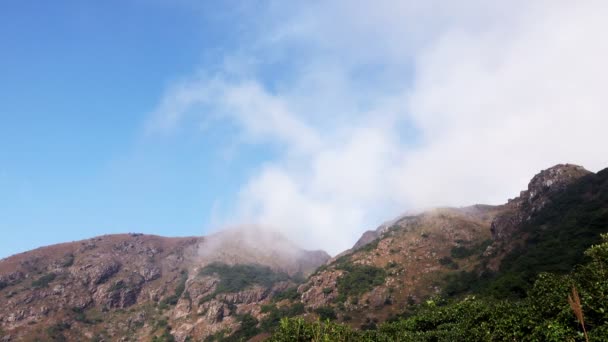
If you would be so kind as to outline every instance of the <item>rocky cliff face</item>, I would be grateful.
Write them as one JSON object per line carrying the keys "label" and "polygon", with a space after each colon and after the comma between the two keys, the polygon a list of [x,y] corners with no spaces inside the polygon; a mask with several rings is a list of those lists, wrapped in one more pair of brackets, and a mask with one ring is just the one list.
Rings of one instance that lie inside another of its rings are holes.
{"label": "rocky cliff face", "polygon": [[530,219],[533,214],[539,211],[550,202],[553,195],[564,189],[575,181],[591,173],[580,166],[569,164],[560,164],[542,171],[534,176],[528,185],[528,189],[521,192],[519,197],[511,200],[505,205],[505,211],[496,217],[491,227],[492,235],[495,240],[500,241],[511,236],[520,224]]}
{"label": "rocky cliff face", "polygon": [[[295,284],[289,275],[310,273],[330,257],[321,251],[309,252],[290,244],[282,236],[258,230],[254,233],[259,243],[240,244],[238,251],[233,249],[233,241],[249,237],[250,232],[235,230],[205,238],[167,238],[137,234],[113,235],[47,247],[9,257],[0,261],[0,334],[4,341],[31,340],[103,340],[107,341],[148,340],[167,331],[169,326],[176,339],[182,342],[189,336],[198,340],[219,332],[230,333],[239,327],[238,315],[249,314],[260,317],[260,306],[269,300],[276,294]],[[241,263],[265,265],[273,272],[285,275],[278,281],[218,293],[220,278],[218,274],[201,275],[199,271],[212,262],[230,264]]]}
{"label": "rocky cliff face", "polygon": [[492,270],[497,270],[503,257],[513,249],[518,244],[517,237],[521,238],[518,233],[523,225],[552,201],[553,197],[581,178],[593,174],[580,166],[571,164],[558,164],[535,175],[529,183],[527,190],[521,191],[520,196],[510,200],[504,206],[504,210],[494,218],[490,228],[492,235],[493,242],[483,254],[490,259],[487,266]]}

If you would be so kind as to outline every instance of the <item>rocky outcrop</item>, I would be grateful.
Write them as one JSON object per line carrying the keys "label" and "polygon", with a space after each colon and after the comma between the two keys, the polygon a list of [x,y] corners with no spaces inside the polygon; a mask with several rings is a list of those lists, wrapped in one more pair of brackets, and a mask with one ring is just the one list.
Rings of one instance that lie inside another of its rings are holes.
{"label": "rocky outcrop", "polygon": [[352,249],[352,250],[356,250],[372,242],[380,237],[381,233],[377,230],[369,230],[365,232],[364,232],[357,242],[355,244]]}
{"label": "rocky outcrop", "polygon": [[137,274],[133,274],[125,279],[121,279],[109,284],[97,288],[93,296],[95,303],[105,309],[112,308],[119,308],[123,309],[136,304],[143,285],[145,281],[144,278]]}
{"label": "rocky outcrop", "polygon": [[85,273],[89,279],[90,278],[92,283],[96,285],[102,284],[109,280],[111,277],[119,271],[121,266],[119,262],[114,260],[110,260],[97,265],[89,265],[85,266],[86,270]]}
{"label": "rocky outcrop", "polygon": [[161,277],[162,273],[161,268],[151,263],[147,263],[145,264],[140,266],[139,269],[138,273],[142,276],[145,281],[148,282],[152,281]]}
{"label": "rocky outcrop", "polygon": [[571,164],[560,164],[542,171],[533,177],[528,186],[527,190],[521,192],[519,197],[511,200],[504,206],[506,210],[495,218],[491,225],[492,238],[499,243],[512,236],[521,224],[528,220],[536,213],[548,204],[552,196],[561,191],[577,180],[592,173],[580,166]]}
{"label": "rocky outcrop", "polygon": [[[341,277],[344,272],[339,270],[331,270],[333,271],[321,272],[310,277],[308,282],[298,287],[298,291],[301,295],[301,301],[307,306],[314,309],[333,303],[338,294],[337,287],[337,280]],[[325,290],[327,289],[331,289],[331,291]]]}

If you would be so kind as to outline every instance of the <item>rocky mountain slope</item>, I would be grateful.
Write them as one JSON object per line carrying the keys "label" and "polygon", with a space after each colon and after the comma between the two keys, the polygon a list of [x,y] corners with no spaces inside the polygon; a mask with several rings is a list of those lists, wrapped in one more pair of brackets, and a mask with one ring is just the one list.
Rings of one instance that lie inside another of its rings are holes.
{"label": "rocky mountain slope", "polygon": [[593,174],[579,166],[563,164],[545,170],[536,175],[518,197],[498,206],[478,205],[460,208],[440,208],[396,218],[363,235],[353,248],[330,260],[326,253],[301,250],[279,235],[253,227],[226,231],[203,238],[165,238],[137,234],[106,236],[83,241],[47,247],[0,260],[0,305],[5,309],[0,314],[0,336],[5,340],[106,340],[142,341],[231,340],[263,339],[276,327],[281,317],[301,316],[307,319],[321,318],[342,321],[354,327],[367,329],[401,314],[431,296],[454,296],[472,291],[493,291],[499,295],[523,292],[537,272],[568,270],[578,262],[583,250],[599,240],[599,234],[608,231],[608,170]]}
{"label": "rocky mountain slope", "polygon": [[[271,299],[275,294],[294,284],[297,278],[308,274],[330,257],[322,251],[309,252],[299,249],[279,235],[254,228],[241,230],[236,229],[201,238],[168,238],[138,234],[112,235],[46,247],[0,260],[0,323],[2,340],[141,340],[151,340],[155,335],[168,337],[169,327],[177,339],[183,341],[188,336],[199,339],[221,331],[229,334],[239,327],[238,315],[244,313],[259,314],[260,305]],[[259,280],[245,279],[246,284],[232,284],[226,291],[219,287],[224,285],[221,271],[236,265],[252,265],[254,275],[266,276]]]}
{"label": "rocky mountain slope", "polygon": [[[561,213],[556,213],[553,221],[538,221],[548,212],[555,209],[555,205],[566,201],[565,207],[585,206],[598,192],[604,197],[598,197],[591,207],[599,206],[608,207],[608,190],[597,185],[597,189],[590,189],[593,182],[600,183],[600,177],[579,166],[568,164],[561,164],[543,171],[532,178],[527,189],[504,205],[493,206],[479,205],[462,208],[439,208],[416,215],[402,217],[381,226],[376,230],[366,232],[352,249],[342,254],[320,269],[298,288],[303,303],[311,310],[326,316],[330,315],[355,327],[372,327],[377,323],[404,312],[407,308],[430,296],[463,293],[470,289],[469,282],[479,283],[481,279],[494,277],[505,259],[510,261],[524,250],[533,250],[538,241],[529,241],[530,231],[544,231],[558,225]],[[570,254],[578,255],[594,241],[599,240],[599,234],[608,231],[608,225],[598,224],[596,231],[587,233],[594,239],[581,240],[581,246]],[[592,214],[600,218],[608,217],[606,210]],[[562,269],[570,269],[572,265],[568,263]],[[576,190],[582,187],[588,191]]]}

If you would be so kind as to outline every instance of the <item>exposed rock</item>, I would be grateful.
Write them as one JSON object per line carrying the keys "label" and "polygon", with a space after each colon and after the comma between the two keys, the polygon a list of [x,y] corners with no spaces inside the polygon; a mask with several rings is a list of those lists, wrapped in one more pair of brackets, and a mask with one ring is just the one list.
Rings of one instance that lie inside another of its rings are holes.
{"label": "exposed rock", "polygon": [[186,339],[192,332],[194,328],[194,324],[186,323],[180,324],[177,328],[172,330],[172,334],[175,338],[177,342],[184,342]]}
{"label": "exposed rock", "polygon": [[206,302],[201,305],[196,313],[200,316],[203,316],[206,322],[210,324],[214,324],[222,321],[225,317],[231,315],[229,310],[224,303],[216,300],[211,300],[213,301]]}
{"label": "exposed rock", "polygon": [[365,232],[364,232],[357,242],[355,244],[352,249],[352,250],[356,250],[366,245],[379,238],[381,233],[377,230],[369,230]]}
{"label": "exposed rock", "polygon": [[263,300],[268,297],[268,296],[272,289],[265,288],[260,286],[255,286],[249,289],[235,293],[226,293],[220,294],[216,296],[217,299],[227,303],[234,304],[248,304],[258,302]]}
{"label": "exposed rock", "polygon": [[506,204],[507,209],[504,213],[497,215],[491,225],[491,230],[493,238],[499,242],[512,236],[514,232],[521,223],[530,219],[532,215],[540,210],[549,202],[552,195],[564,189],[575,181],[591,173],[580,166],[569,164],[560,164],[545,170],[534,176],[528,185],[528,189],[521,192],[519,197],[511,200]]}
{"label": "exposed rock", "polygon": [[139,270],[139,274],[143,277],[146,282],[151,281],[152,281],[161,277],[161,269],[157,266],[153,264],[147,263],[143,265],[142,265]]}
{"label": "exposed rock", "polygon": [[317,308],[333,302],[337,295],[337,290],[330,293],[325,293],[324,289],[328,288],[335,289],[337,288],[337,280],[345,272],[338,270],[333,270],[335,271],[322,272],[316,275],[313,275],[306,284],[300,285],[297,292],[301,293],[301,299],[303,303],[312,308]]}
{"label": "exposed rock", "polygon": [[205,296],[211,294],[215,289],[220,280],[217,277],[205,276],[201,277],[192,279],[187,282],[187,289],[190,294],[191,298],[195,298],[198,300]]}
{"label": "exposed rock", "polygon": [[191,311],[192,307],[192,304],[190,299],[183,298],[178,301],[173,312],[173,319],[178,319],[183,318],[189,315]]}
{"label": "exposed rock", "polygon": [[118,261],[110,260],[101,263],[97,265],[93,265],[85,272],[92,284],[98,285],[104,283],[120,270],[121,265]]}

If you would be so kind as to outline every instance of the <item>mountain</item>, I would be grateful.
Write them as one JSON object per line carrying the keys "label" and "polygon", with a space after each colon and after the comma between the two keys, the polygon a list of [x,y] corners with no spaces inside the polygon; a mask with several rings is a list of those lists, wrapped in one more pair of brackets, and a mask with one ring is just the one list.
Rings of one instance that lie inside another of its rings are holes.
{"label": "mountain", "polygon": [[236,316],[242,312],[258,311],[260,306],[329,259],[325,252],[301,250],[280,235],[257,228],[232,229],[201,238],[169,238],[138,234],[111,235],[41,248],[0,260],[0,308],[1,335],[3,341],[22,340],[149,340],[152,336],[166,334],[169,326],[179,327],[171,332],[183,341],[186,335],[199,338],[220,331],[230,332],[240,325]]}
{"label": "mountain", "polygon": [[561,164],[542,171],[531,179],[527,189],[503,205],[477,205],[459,208],[439,208],[400,216],[363,235],[352,248],[331,259],[322,251],[303,251],[280,235],[254,226],[227,230],[202,238],[167,238],[137,234],[114,235],[42,248],[0,260],[0,304],[5,309],[0,314],[0,340],[139,340],[143,341],[230,340],[264,339],[278,327],[281,318],[298,316],[305,320],[324,319],[336,320],[358,329],[372,329],[381,323],[409,315],[433,298],[457,299],[472,293],[489,298],[525,298],[541,272],[564,275],[586,260],[583,251],[601,241],[600,234],[608,232],[608,169],[594,174],[577,165]]}
{"label": "mountain", "polygon": [[524,294],[536,275],[543,271],[567,271],[581,261],[584,249],[600,241],[600,233],[608,232],[608,172],[592,173],[577,165],[561,164],[542,171],[533,177],[527,188],[517,197],[497,206],[481,205],[459,208],[438,208],[415,215],[401,217],[364,234],[352,249],[340,255],[321,268],[299,287],[302,302],[310,309],[333,313],[338,319],[356,327],[365,327],[388,319],[404,312],[404,308],[420,303],[423,299],[437,295],[452,296],[477,290],[502,292],[502,296]]}
{"label": "mountain", "polygon": [[[417,214],[418,224],[412,227],[396,221],[397,227],[381,226],[377,232],[367,233],[364,242],[354,249],[329,263],[310,278],[312,282],[302,288],[303,298],[308,291],[314,291],[314,282],[336,279],[323,292],[329,299],[313,297],[312,304],[323,304],[315,311],[320,316],[342,322],[313,321],[300,318],[292,318],[282,321],[269,340],[279,342],[295,340],[387,341],[608,341],[608,335],[608,219],[608,168],[595,174],[573,165],[557,165],[536,175],[524,192],[504,205],[485,209],[492,221],[482,227],[489,230],[491,240],[473,245],[454,240],[452,246],[442,246],[443,254],[449,249],[449,256],[432,255],[418,256],[424,264],[426,273],[418,283],[402,284],[408,279],[407,271],[391,273],[391,269],[401,264],[390,264],[383,268],[381,260],[388,255],[383,245],[394,244],[395,233],[410,230],[441,240],[441,232],[427,233],[431,224],[421,221],[433,213]],[[428,296],[403,303],[399,292],[412,292],[425,290]],[[468,222],[463,229],[471,231],[477,228],[475,222]],[[387,299],[383,304],[374,298],[375,294]],[[423,247],[422,243],[409,250],[410,254]],[[386,320],[387,312],[398,312]],[[369,239],[370,234],[376,234],[376,239]]]}

